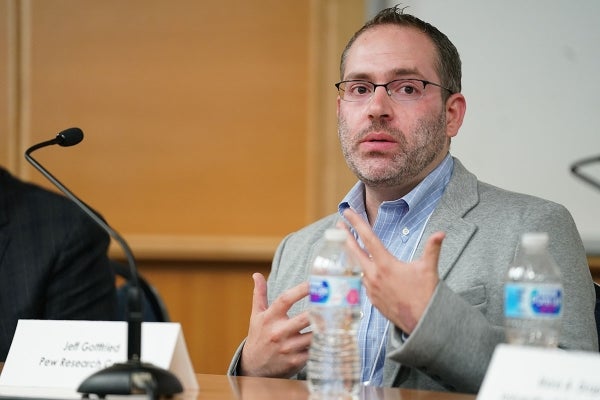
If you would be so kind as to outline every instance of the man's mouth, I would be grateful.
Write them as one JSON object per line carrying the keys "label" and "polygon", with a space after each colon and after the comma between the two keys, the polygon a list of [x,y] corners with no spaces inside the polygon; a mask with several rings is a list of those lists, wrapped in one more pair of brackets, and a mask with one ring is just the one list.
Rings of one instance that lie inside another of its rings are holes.
{"label": "man's mouth", "polygon": [[360,141],[360,148],[368,152],[387,152],[396,147],[397,141],[390,135],[386,133],[370,133]]}

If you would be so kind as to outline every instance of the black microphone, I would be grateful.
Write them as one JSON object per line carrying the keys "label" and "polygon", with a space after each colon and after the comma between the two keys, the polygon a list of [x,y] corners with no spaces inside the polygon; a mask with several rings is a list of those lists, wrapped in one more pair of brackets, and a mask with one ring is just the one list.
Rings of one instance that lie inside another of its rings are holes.
{"label": "black microphone", "polygon": [[582,180],[593,186],[600,190],[600,182],[594,179],[583,173],[579,170],[582,166],[596,162],[600,162],[600,156],[595,156],[580,160],[572,164],[571,168],[571,172]]}
{"label": "black microphone", "polygon": [[175,375],[169,371],[141,361],[142,300],[136,264],[133,253],[125,240],[88,206],[75,195],[34,159],[30,155],[34,150],[51,145],[70,146],[75,145],[83,140],[83,133],[81,129],[75,127],[62,130],[55,138],[32,146],[25,152],[25,157],[30,163],[88,215],[97,224],[119,243],[128,260],[131,278],[131,284],[128,290],[128,310],[127,314],[128,332],[127,350],[128,358],[125,363],[116,363],[109,367],[96,372],[82,382],[77,390],[85,395],[95,394],[101,397],[108,395],[122,395],[146,393],[153,397],[174,395],[183,391],[182,385]]}

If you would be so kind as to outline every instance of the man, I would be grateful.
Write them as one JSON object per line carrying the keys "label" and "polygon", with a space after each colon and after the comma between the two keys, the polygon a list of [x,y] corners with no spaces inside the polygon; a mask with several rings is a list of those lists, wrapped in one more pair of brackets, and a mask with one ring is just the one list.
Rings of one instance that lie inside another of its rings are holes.
{"label": "man", "polygon": [[359,334],[363,380],[372,385],[477,393],[496,345],[504,341],[503,320],[503,286],[505,270],[514,256],[522,232],[548,231],[551,251],[562,271],[565,297],[560,346],[568,349],[597,350],[596,333],[593,316],[594,291],[583,245],[569,211],[557,204],[530,196],[509,192],[479,181],[459,161],[449,155],[450,139],[458,134],[467,105],[461,91],[461,62],[455,46],[436,28],[394,7],[380,12],[353,36],[342,55],[337,111],[340,142],[346,161],[359,180],[339,205],[339,212],[286,237],[276,252],[268,285],[260,273],[253,276],[255,285],[248,337],[233,358],[229,373],[277,377],[303,377],[311,336],[307,314],[308,270],[314,250],[325,230],[347,219],[364,250],[355,241],[350,243],[362,262],[365,292]]}
{"label": "man", "polygon": [[0,167],[0,361],[5,361],[19,319],[114,320],[116,313],[115,279],[107,257],[108,235],[71,201],[64,197],[34,185],[19,180]]}

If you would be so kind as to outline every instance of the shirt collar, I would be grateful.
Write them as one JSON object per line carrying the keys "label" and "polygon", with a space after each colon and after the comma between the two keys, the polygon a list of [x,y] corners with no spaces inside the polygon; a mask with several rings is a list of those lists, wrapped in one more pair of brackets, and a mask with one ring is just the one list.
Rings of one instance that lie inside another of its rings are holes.
{"label": "shirt collar", "polygon": [[[401,198],[391,201],[385,201],[382,205],[406,204],[409,210],[414,210],[419,207],[426,207],[427,203],[422,201],[434,192],[441,190],[446,186],[452,173],[454,164],[453,159],[449,153],[448,153],[441,163],[414,188],[407,194]],[[346,208],[351,208],[360,215],[366,216],[365,197],[365,184],[359,180],[346,195],[338,205],[338,211],[341,215]]]}

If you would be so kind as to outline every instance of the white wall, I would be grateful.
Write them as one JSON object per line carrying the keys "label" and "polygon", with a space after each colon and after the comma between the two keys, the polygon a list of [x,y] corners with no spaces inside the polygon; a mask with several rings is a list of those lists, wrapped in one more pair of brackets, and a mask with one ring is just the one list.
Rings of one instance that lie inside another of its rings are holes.
{"label": "white wall", "polygon": [[[498,1],[464,0],[406,0],[401,3],[408,7],[407,11],[431,23],[448,35],[460,52],[463,63],[463,92],[467,100],[467,112],[462,129],[453,142],[451,151],[482,180],[508,189],[540,196],[565,205],[572,213],[589,253],[600,254],[600,191],[572,175],[569,168],[574,161],[600,154],[600,0],[510,0]],[[585,170],[600,181],[600,164]]]}

